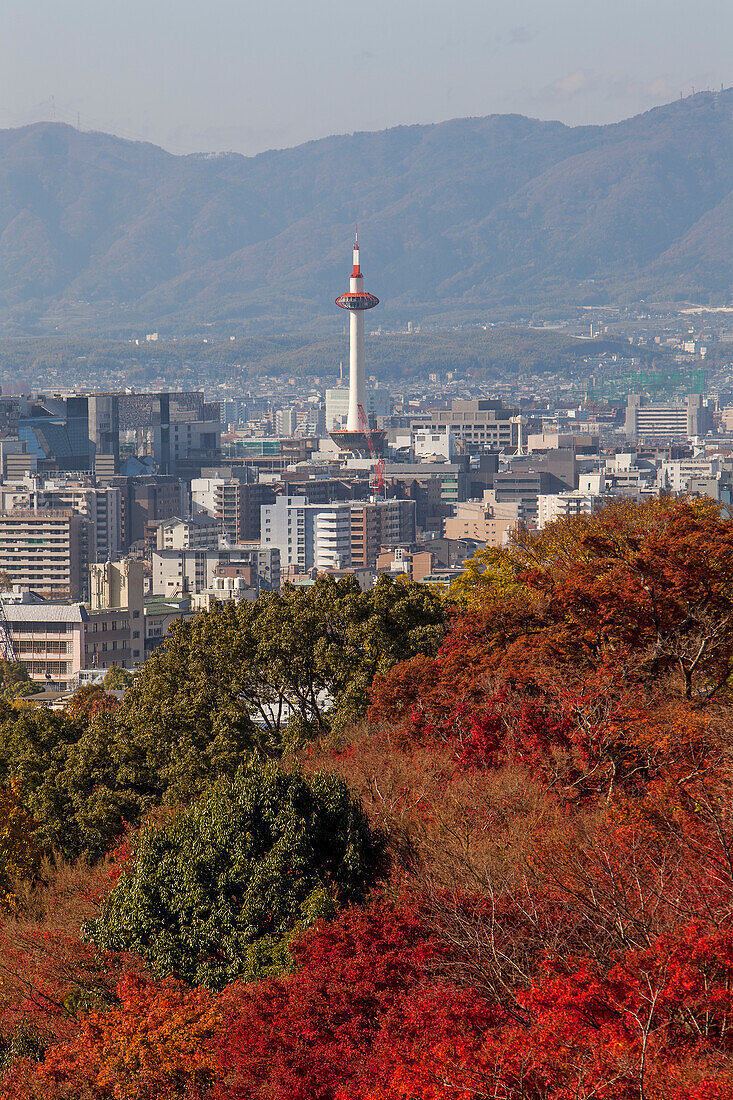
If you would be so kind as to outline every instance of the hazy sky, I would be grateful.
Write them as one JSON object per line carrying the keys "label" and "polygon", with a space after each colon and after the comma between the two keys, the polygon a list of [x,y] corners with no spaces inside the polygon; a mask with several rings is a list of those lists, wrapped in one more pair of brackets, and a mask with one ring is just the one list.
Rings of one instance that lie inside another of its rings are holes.
{"label": "hazy sky", "polygon": [[478,0],[183,0],[0,0],[0,128],[51,118],[51,97],[55,98],[56,119],[155,142],[174,152],[229,150],[252,153],[332,134],[469,115],[515,112],[574,123],[615,121],[692,91],[733,84],[733,3],[729,0],[515,0],[503,4]]}

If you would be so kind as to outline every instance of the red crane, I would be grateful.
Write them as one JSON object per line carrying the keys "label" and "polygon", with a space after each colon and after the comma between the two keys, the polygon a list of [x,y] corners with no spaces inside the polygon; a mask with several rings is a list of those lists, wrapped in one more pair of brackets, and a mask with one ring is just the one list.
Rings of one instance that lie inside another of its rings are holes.
{"label": "red crane", "polygon": [[[377,455],[367,417],[364,408],[362,404],[358,404],[359,421],[364,435],[365,435],[371,459],[376,459]],[[384,459],[379,459],[375,465],[371,482],[371,486],[375,491],[384,490],[385,486],[385,463]]]}

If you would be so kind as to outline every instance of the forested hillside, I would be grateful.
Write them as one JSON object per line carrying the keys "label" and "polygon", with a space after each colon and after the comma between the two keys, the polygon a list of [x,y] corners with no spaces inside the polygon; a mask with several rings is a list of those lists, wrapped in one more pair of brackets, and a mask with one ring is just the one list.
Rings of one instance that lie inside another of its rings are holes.
{"label": "forested hillside", "polygon": [[577,1100],[724,1100],[733,1090],[733,527],[713,501],[623,503],[519,537],[509,550],[483,550],[447,593],[385,578],[368,594],[349,580],[320,579],[311,589],[268,594],[253,604],[217,606],[178,626],[128,686],[122,703],[102,688],[83,688],[58,715],[17,700],[0,704],[0,1096],[4,1100]]}
{"label": "forested hillside", "polygon": [[119,330],[120,325],[181,326],[224,320],[286,324],[298,318],[336,323],[329,304],[343,288],[354,221],[362,224],[365,270],[383,301],[382,318],[481,317],[493,309],[655,298],[723,300],[731,283],[730,177],[733,91],[697,94],[612,126],[572,127],[515,116],[493,116],[334,137],[247,159],[236,154],[175,157],[154,146],[49,123],[0,132],[0,317],[14,333],[49,327]]}

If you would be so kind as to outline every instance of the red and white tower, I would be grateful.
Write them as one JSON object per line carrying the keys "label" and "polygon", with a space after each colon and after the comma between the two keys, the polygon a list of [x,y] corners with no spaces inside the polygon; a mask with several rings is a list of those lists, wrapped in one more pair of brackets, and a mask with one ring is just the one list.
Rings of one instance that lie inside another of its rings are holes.
{"label": "red and white tower", "polygon": [[366,413],[366,386],[364,344],[364,312],[379,305],[379,298],[364,291],[357,231],[353,251],[353,263],[348,292],[339,296],[335,301],[336,305],[350,313],[350,352],[349,401],[346,431],[332,433],[332,438],[344,449],[357,451],[361,453],[371,452],[382,445],[384,433],[370,430]]}

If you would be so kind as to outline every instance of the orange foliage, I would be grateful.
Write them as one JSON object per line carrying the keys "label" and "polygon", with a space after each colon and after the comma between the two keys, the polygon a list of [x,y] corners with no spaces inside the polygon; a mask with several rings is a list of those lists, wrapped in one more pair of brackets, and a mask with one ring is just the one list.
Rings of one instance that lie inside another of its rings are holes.
{"label": "orange foliage", "polygon": [[0,1100],[17,1100],[19,1093],[7,1090],[22,1087],[26,1096],[50,1096],[63,1100],[84,1096],[101,1100],[167,1100],[193,1096],[196,1089],[208,1087],[213,1080],[217,1062],[212,1042],[221,1019],[214,996],[204,989],[188,989],[178,982],[169,980],[156,984],[137,976],[128,975],[120,981],[117,990],[119,1004],[102,1012],[92,1011],[81,1020],[77,1033],[71,1041],[56,1045],[48,1053],[43,1063],[37,1066],[25,1062],[16,1067],[0,1091]]}

